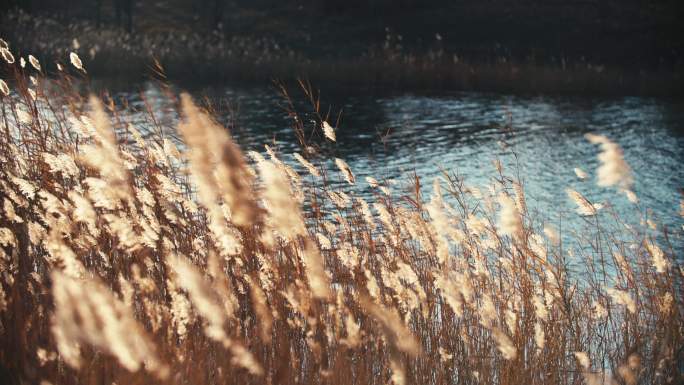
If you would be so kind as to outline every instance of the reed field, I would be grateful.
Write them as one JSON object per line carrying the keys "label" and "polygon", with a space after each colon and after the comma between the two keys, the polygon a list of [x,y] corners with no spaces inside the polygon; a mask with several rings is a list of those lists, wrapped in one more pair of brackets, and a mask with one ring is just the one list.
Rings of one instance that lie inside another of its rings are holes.
{"label": "reed field", "polygon": [[[634,177],[619,145],[602,135],[588,135],[601,164],[597,170],[576,170],[577,176],[615,190],[615,198],[633,201],[635,218],[620,217],[609,204],[592,203],[589,191],[566,190],[582,226],[568,228],[528,209],[529,197],[517,172],[498,163],[482,169],[492,174],[488,186],[474,186],[445,164],[442,177],[427,181],[416,175],[398,191],[381,178],[359,178],[343,159],[335,158],[336,118],[325,114],[314,93],[310,93],[314,130],[293,103],[286,104],[292,130],[301,144],[299,153],[282,153],[267,144],[260,152],[241,149],[204,101],[167,90],[179,123],[168,127],[150,104],[143,122],[130,120],[130,108],[106,94],[92,95],[79,88],[88,71],[76,53],[61,56],[58,69],[46,76],[46,65],[33,56],[20,57],[2,40],[0,95],[0,375],[7,384],[522,384],[680,384],[684,382],[683,229],[665,227],[646,218],[632,187]],[[684,217],[684,197],[672,191],[672,210]],[[362,197],[348,187],[367,185],[374,193]],[[568,267],[579,260],[580,271]]]}

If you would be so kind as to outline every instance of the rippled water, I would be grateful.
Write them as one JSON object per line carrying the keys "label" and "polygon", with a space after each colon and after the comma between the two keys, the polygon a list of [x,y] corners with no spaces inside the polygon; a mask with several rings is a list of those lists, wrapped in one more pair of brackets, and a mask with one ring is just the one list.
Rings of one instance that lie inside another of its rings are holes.
{"label": "rippled water", "polygon": [[[519,173],[524,183],[530,208],[555,221],[562,216],[572,217],[574,206],[565,193],[567,187],[575,188],[593,201],[611,204],[617,212],[633,215],[636,209],[643,214],[650,210],[652,217],[681,232],[683,221],[678,214],[681,189],[684,185],[684,102],[644,98],[601,99],[561,97],[526,97],[489,94],[463,93],[443,96],[398,95],[381,97],[369,95],[323,95],[322,104],[324,111],[329,104],[334,112],[343,110],[341,123],[337,130],[337,144],[325,146],[332,155],[345,159],[361,182],[356,188],[359,194],[369,193],[362,178],[367,175],[400,180],[415,171],[426,185],[444,169],[462,174],[468,184],[485,187],[494,173],[493,160],[499,158],[509,173]],[[297,142],[281,105],[282,100],[272,88],[257,89],[212,89],[196,93],[208,96],[216,102],[228,102],[236,113],[237,127],[233,133],[244,149],[263,152],[263,143],[274,144],[283,155],[298,151]],[[606,135],[622,147],[635,176],[634,190],[641,200],[636,208],[614,190],[596,187],[594,179],[598,149],[583,137],[590,132]],[[574,174],[573,167],[580,167],[592,176],[582,183]],[[153,86],[143,92],[152,100],[159,95]],[[222,118],[228,120],[233,118],[226,109],[219,109]],[[126,95],[134,105],[140,100],[138,95]],[[398,184],[394,191],[402,191]]]}

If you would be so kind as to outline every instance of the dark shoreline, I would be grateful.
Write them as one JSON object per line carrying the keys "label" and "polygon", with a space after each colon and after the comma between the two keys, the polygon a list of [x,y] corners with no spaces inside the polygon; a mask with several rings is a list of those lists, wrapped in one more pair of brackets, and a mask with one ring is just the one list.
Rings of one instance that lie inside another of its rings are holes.
{"label": "dark shoreline", "polygon": [[684,79],[680,72],[666,71],[636,73],[619,69],[609,69],[599,72],[589,69],[563,70],[559,68],[533,65],[518,66],[509,64],[459,65],[452,66],[442,65],[424,68],[392,63],[364,62],[329,63],[313,62],[298,64],[289,61],[255,64],[247,62],[224,63],[205,63],[190,70],[182,63],[163,63],[166,77],[159,77],[152,69],[152,59],[149,64],[138,63],[124,67],[115,63],[97,61],[86,64],[92,79],[124,88],[129,85],[154,79],[166,81],[188,88],[199,88],[207,86],[233,85],[242,86],[267,85],[275,81],[294,84],[300,79],[308,81],[317,88],[329,90],[336,89],[350,89],[384,94],[398,92],[435,93],[466,92],[489,92],[502,94],[533,95],[600,96],[632,96],[680,98],[684,97]]}
{"label": "dark shoreline", "polygon": [[[0,37],[6,39],[17,58],[31,54],[38,57],[48,74],[57,72],[56,62],[68,68],[68,53],[75,50],[80,56],[90,78],[127,86],[153,78],[160,78],[185,87],[200,87],[208,85],[265,85],[277,80],[289,83],[304,78],[320,89],[351,88],[363,91],[439,93],[469,91],[508,94],[555,95],[684,97],[683,64],[678,60],[654,64],[656,57],[650,60],[643,59],[658,54],[641,50],[639,61],[608,64],[577,54],[567,56],[551,51],[542,56],[523,56],[494,51],[484,55],[444,41],[409,43],[389,33],[386,41],[342,41],[336,54],[330,53],[330,40],[319,45],[298,41],[293,30],[284,29],[282,36],[269,37],[255,33],[237,36],[224,32],[188,31],[174,25],[166,32],[157,32],[159,25],[154,23],[131,34],[114,25],[97,26],[89,21],[36,16],[18,12],[1,16]],[[480,51],[488,49],[487,42],[473,40],[472,45],[480,44]],[[599,43],[589,44],[587,50],[596,50]]]}

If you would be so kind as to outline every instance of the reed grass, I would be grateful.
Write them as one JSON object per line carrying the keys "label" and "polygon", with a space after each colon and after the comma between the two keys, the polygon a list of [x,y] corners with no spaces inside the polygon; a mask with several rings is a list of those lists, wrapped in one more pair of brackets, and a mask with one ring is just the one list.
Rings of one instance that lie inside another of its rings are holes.
{"label": "reed grass", "polygon": [[[297,111],[289,109],[293,131],[301,141],[301,151],[291,157],[267,146],[264,151],[243,153],[226,129],[188,94],[166,95],[176,107],[177,126],[165,126],[151,107],[144,123],[131,124],[130,112],[106,95],[83,97],[73,85],[74,76],[83,76],[83,63],[73,55],[54,79],[43,76],[44,66],[7,62],[0,104],[0,201],[0,361],[9,373],[6,383],[81,384],[672,384],[683,383],[684,337],[681,244],[669,229],[654,225],[632,226],[580,192],[569,190],[585,225],[581,230],[558,228],[547,218],[529,213],[524,183],[497,163],[488,187],[469,186],[461,176],[447,171],[433,181],[430,195],[416,176],[408,192],[391,192],[384,180],[365,178],[374,193],[368,199],[342,186],[361,184],[348,164],[325,151],[336,141],[335,128],[321,112],[314,93],[307,87],[318,129],[309,133]],[[604,137],[592,136],[588,139],[602,145],[600,184],[617,187],[616,194],[627,192],[633,178],[618,145]],[[580,260],[581,271],[569,267]],[[325,166],[334,162],[340,170]]]}

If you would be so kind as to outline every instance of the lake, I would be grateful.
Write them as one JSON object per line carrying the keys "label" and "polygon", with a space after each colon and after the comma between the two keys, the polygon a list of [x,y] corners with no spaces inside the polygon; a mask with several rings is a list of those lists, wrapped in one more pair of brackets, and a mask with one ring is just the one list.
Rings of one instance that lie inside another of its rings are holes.
{"label": "lake", "polygon": [[[318,133],[312,140],[322,146],[330,170],[335,170],[334,157],[345,159],[357,177],[356,193],[367,196],[371,191],[363,177],[372,176],[379,180],[404,181],[415,172],[429,193],[432,179],[441,174],[441,169],[460,174],[467,183],[485,190],[495,171],[493,161],[499,158],[510,176],[518,173],[524,184],[530,210],[556,223],[581,221],[565,191],[568,186],[578,191],[592,201],[609,205],[629,222],[639,221],[646,214],[656,222],[666,224],[680,238],[684,222],[679,214],[680,190],[684,185],[684,105],[682,101],[634,97],[604,98],[500,95],[479,93],[457,93],[446,95],[426,95],[405,94],[380,96],[370,93],[340,93],[328,95],[323,92],[320,108],[325,112],[331,106],[333,126],[338,111],[342,110],[342,118],[336,132],[337,143],[325,142]],[[298,166],[289,154],[300,150],[286,113],[282,108],[283,100],[273,87],[258,88],[217,88],[194,91],[195,97],[208,96],[217,106],[220,120],[234,123],[233,135],[245,151],[252,150],[265,153],[263,144],[268,143],[279,151],[281,158]],[[585,133],[602,134],[620,145],[634,174],[634,191],[640,200],[636,207],[615,190],[597,187],[595,181],[599,148],[585,140]],[[177,117],[154,84],[147,84],[142,93],[149,102],[157,104],[154,111],[166,110],[169,114],[159,117],[173,127]],[[301,92],[291,89],[299,113],[311,110]],[[118,94],[136,107],[141,107],[141,94]],[[591,175],[586,181],[579,180],[573,170],[577,166]],[[403,190],[401,182],[390,187],[398,196]],[[314,121],[306,121],[307,130],[313,130]],[[339,174],[335,171],[330,173],[336,181]]]}

